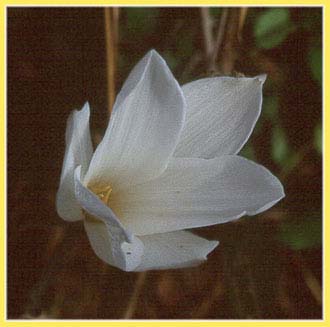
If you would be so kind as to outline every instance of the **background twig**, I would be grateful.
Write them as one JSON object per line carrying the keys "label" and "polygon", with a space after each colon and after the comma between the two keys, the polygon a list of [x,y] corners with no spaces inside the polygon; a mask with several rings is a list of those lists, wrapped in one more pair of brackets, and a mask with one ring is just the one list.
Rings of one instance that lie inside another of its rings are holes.
{"label": "background twig", "polygon": [[240,8],[230,8],[229,11],[228,24],[227,24],[225,40],[224,44],[222,48],[222,56],[221,60],[219,64],[221,73],[225,75],[229,75],[233,73],[235,61],[236,61],[237,55],[238,37],[237,39],[239,24],[239,18]]}
{"label": "background twig", "polygon": [[147,274],[148,273],[144,271],[139,273],[137,278],[133,292],[131,297],[124,315],[124,319],[128,319],[132,318],[135,312],[138,300],[140,294],[146,279]]}
{"label": "background twig", "polygon": [[118,52],[118,31],[119,11],[119,7],[114,7],[110,8],[108,7],[104,9],[105,30],[106,46],[106,55],[107,77],[107,84],[108,104],[108,108],[110,114],[114,103],[116,89],[115,85],[116,79],[116,64]]}
{"label": "background twig", "polygon": [[212,18],[209,11],[209,8],[205,7],[201,7],[203,8],[200,8],[201,17],[201,21],[204,39],[205,57],[206,61],[209,62],[211,58],[213,51],[214,47],[213,30],[212,32],[213,27],[213,23]]}
{"label": "background twig", "polygon": [[222,45],[225,33],[225,28],[228,16],[228,8],[224,8],[219,22],[219,25],[217,34],[213,49],[211,58],[209,64],[209,70],[215,72],[217,71],[217,67],[216,62],[220,47]]}

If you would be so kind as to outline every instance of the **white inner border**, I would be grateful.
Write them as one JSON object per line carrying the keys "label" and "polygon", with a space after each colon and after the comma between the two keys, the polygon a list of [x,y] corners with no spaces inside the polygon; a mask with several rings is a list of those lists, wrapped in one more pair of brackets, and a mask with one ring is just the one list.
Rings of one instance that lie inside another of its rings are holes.
{"label": "white inner border", "polygon": [[[65,322],[139,322],[160,322],[164,321],[173,322],[255,322],[320,322],[325,321],[324,313],[326,304],[325,293],[325,229],[325,195],[324,188],[325,182],[324,178],[325,158],[324,154],[325,128],[324,118],[325,112],[325,94],[324,90],[325,80],[325,17],[325,5],[294,5],[296,4],[289,5],[285,4],[275,5],[266,4],[262,5],[247,4],[219,5],[212,4],[208,5],[191,5],[187,4],[183,5],[175,4],[165,5],[147,4],[138,5],[112,4],[108,6],[95,4],[96,5],[84,5],[74,4],[62,5],[30,4],[26,5],[5,5],[4,16],[4,53],[5,80],[4,87],[4,112],[5,134],[4,138],[5,144],[5,161],[4,166],[5,170],[4,179],[5,184],[4,205],[5,214],[4,217],[4,248],[5,252],[4,265],[4,275],[5,279],[4,296],[5,294],[4,302],[5,322],[25,322],[29,323],[36,322],[49,322],[53,321],[58,323]],[[139,7],[148,8],[159,7],[157,8],[186,7],[195,8],[206,7],[229,8],[243,7],[254,8],[279,7],[284,7],[291,8],[295,7],[304,8],[322,8],[322,150],[322,219],[322,296],[323,300],[322,307],[322,319],[295,320],[291,319],[224,319],[220,320],[214,319],[121,319],[26,319],[8,319],[7,304],[7,286],[8,282],[7,277],[7,113],[7,34],[7,8],[36,8],[38,7],[53,8],[95,8],[118,7],[130,7],[135,8]]]}

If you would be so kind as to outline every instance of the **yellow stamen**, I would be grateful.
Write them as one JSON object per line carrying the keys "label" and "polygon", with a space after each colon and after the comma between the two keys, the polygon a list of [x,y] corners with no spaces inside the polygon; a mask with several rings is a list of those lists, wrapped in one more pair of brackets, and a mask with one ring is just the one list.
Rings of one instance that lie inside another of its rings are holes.
{"label": "yellow stamen", "polygon": [[103,203],[108,204],[110,195],[112,191],[112,189],[110,185],[102,189],[98,189],[95,187],[89,187],[93,193],[94,193],[100,198]]}

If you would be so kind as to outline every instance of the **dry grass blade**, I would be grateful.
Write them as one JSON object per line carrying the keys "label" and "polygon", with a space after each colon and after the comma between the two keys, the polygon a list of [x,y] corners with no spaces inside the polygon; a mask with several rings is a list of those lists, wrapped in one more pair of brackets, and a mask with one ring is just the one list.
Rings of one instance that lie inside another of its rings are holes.
{"label": "dry grass blade", "polygon": [[210,60],[209,66],[209,70],[216,72],[217,70],[216,62],[219,51],[220,48],[224,41],[225,29],[228,16],[228,8],[224,8],[220,19],[219,24],[218,30],[212,53],[212,56]]}
{"label": "dry grass blade", "polygon": [[203,33],[205,50],[205,57],[206,61],[209,61],[212,55],[214,47],[213,31],[213,23],[212,18],[209,11],[209,8],[205,7],[201,7],[203,8],[200,8],[201,17],[201,21]]}
{"label": "dry grass blade", "polygon": [[115,85],[116,79],[116,64],[118,52],[118,33],[119,11],[118,7],[109,8],[107,6],[104,10],[105,29],[106,49],[106,54],[107,76],[107,83],[108,105],[109,114],[110,113],[115,100],[116,89]]}
{"label": "dry grass blade", "polygon": [[243,7],[239,9],[239,17],[238,26],[237,37],[240,42],[242,39],[242,32],[243,28],[246,18],[248,10],[248,7]]}
{"label": "dry grass blade", "polygon": [[132,318],[135,312],[139,297],[144,284],[146,279],[147,273],[145,270],[144,272],[142,272],[138,273],[137,281],[136,281],[134,289],[131,297],[126,310],[123,318],[125,319],[129,319]]}

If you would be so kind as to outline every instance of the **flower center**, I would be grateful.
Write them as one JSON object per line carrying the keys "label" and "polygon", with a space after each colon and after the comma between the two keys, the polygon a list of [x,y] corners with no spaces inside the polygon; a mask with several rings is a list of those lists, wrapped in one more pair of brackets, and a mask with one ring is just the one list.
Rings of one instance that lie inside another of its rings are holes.
{"label": "flower center", "polygon": [[100,189],[96,187],[90,187],[90,190],[99,197],[104,204],[108,205],[109,200],[112,189],[110,185],[104,188]]}

